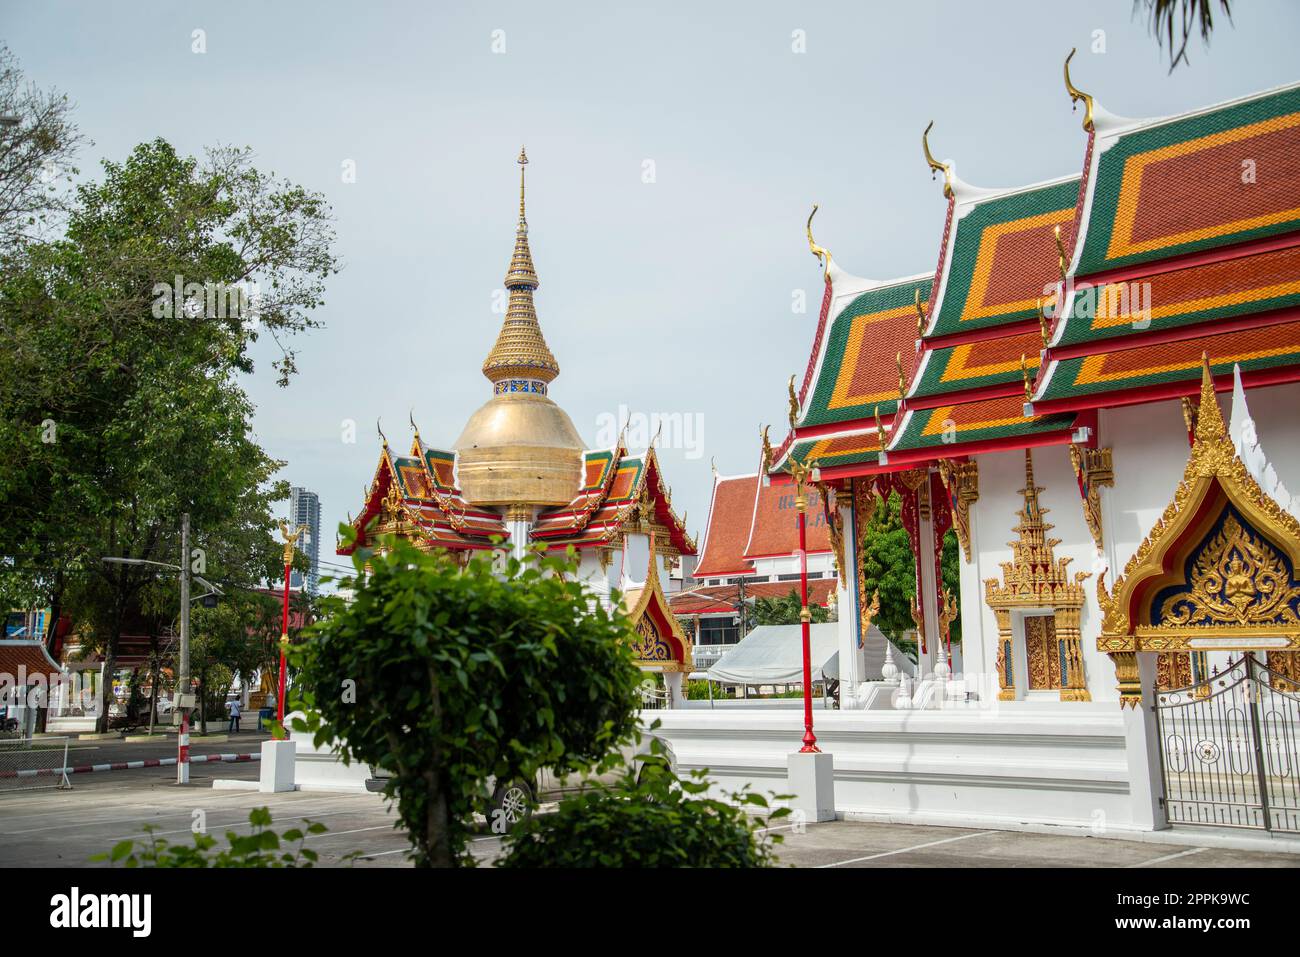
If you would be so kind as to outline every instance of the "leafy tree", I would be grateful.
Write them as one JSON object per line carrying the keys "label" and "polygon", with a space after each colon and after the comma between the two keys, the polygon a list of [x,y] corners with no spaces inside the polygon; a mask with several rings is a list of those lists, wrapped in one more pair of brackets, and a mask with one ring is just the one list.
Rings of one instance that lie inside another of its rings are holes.
{"label": "leafy tree", "polygon": [[[1193,33],[1199,31],[1203,44],[1208,44],[1213,28],[1214,0],[1134,0],[1134,13],[1145,8],[1149,21],[1150,31],[1162,49],[1167,47],[1170,55],[1170,73],[1181,63],[1188,64],[1187,47]],[[1224,15],[1231,21],[1230,0],[1218,0],[1218,4]],[[1176,30],[1181,37],[1180,41],[1175,38]]]}
{"label": "leafy tree", "polygon": [[554,814],[534,815],[505,838],[505,852],[495,865],[504,868],[642,868],[675,867],[727,868],[769,867],[777,863],[773,848],[782,838],[768,829],[772,822],[790,814],[790,808],[779,808],[763,816],[751,816],[744,807],[768,808],[768,799],[747,789],[731,794],[729,802],[703,796],[709,787],[706,771],[696,770],[683,780],[674,775],[659,740],[651,738],[651,754],[641,756],[644,764],[639,774],[631,767],[613,785],[597,787],[563,799]]}
{"label": "leafy tree", "polygon": [[83,140],[69,117],[71,106],[66,96],[54,91],[43,91],[25,80],[17,59],[6,46],[0,45],[0,115],[16,119],[17,124],[0,128],[0,250],[11,250],[38,236],[52,225],[52,220],[63,210],[67,184],[77,172],[71,161]]}
{"label": "leafy tree", "polygon": [[873,622],[889,639],[899,641],[904,633],[914,629],[911,608],[915,593],[915,560],[906,531],[901,523],[901,507],[899,495],[894,491],[888,498],[878,503],[867,528],[863,566],[863,583],[867,602],[874,596],[879,596],[880,609]]}
{"label": "leafy tree", "polygon": [[[254,169],[249,152],[222,148],[196,161],[158,140],[137,147],[124,163],[104,162],[103,179],[80,186],[69,207],[64,238],[9,250],[0,279],[0,455],[14,466],[0,472],[0,557],[0,599],[53,605],[56,618],[68,610],[90,648],[101,650],[112,673],[124,622],[138,611],[157,570],[101,563],[103,555],[179,562],[178,515],[188,511],[209,575],[244,586],[279,576],[271,510],[289,489],[273,477],[282,464],[267,456],[251,435],[251,405],[237,377],[254,370],[249,348],[264,333],[281,342],[280,382],[294,372],[294,356],[283,338],[316,325],[309,312],[320,304],[325,276],[335,271],[329,210],[319,196]],[[168,290],[177,279],[223,289],[254,280],[262,290],[256,312],[208,308],[206,292],[200,309],[178,309]]]}
{"label": "leafy tree", "polygon": [[560,774],[611,767],[619,758],[614,746],[633,737],[640,675],[632,660],[630,622],[619,612],[592,600],[577,577],[573,557],[531,556],[526,564],[482,554],[461,562],[444,552],[426,553],[399,539],[382,543],[380,552],[361,548],[352,556],[356,575],[341,582],[355,593],[349,605],[332,596],[323,600],[323,619],[291,653],[301,662],[300,697],[309,717],[294,728],[313,732],[318,747],[333,741],[346,760],[364,762],[392,773],[384,793],[395,801],[413,846],[417,867],[473,864],[466,847],[473,811],[480,807],[490,780],[531,779],[541,766]]}
{"label": "leafy tree", "polygon": [[962,560],[959,544],[955,532],[950,529],[944,534],[941,557],[941,574],[943,587],[958,605],[958,616],[950,623],[950,639],[953,646],[960,643],[962,634],[960,608],[960,564]]}
{"label": "leafy tree", "polygon": [[[753,620],[756,625],[778,625],[799,624],[802,605],[798,590],[792,587],[788,595],[782,596],[761,597],[754,600]],[[830,621],[829,613],[826,608],[814,603],[809,605],[811,621],[815,623]]]}

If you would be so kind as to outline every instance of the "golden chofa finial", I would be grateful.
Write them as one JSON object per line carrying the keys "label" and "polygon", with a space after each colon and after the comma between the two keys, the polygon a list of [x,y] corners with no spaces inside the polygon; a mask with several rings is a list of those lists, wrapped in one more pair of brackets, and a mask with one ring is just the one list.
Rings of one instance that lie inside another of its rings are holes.
{"label": "golden chofa finial", "polygon": [[818,204],[814,204],[806,224],[806,235],[810,250],[822,265],[824,278],[827,278],[832,256],[829,251],[815,243],[811,228],[812,221],[819,208]]}
{"label": "golden chofa finial", "polygon": [[384,448],[388,448],[388,441],[381,427],[381,420],[377,418],[376,424],[377,432],[381,439]]}
{"label": "golden chofa finial", "polygon": [[950,199],[953,197],[953,179],[951,166],[937,161],[932,154],[928,145],[928,135],[934,124],[932,120],[923,133],[922,139],[923,149],[926,161],[929,166],[935,173],[942,172],[944,176],[944,196]]}
{"label": "golden chofa finial", "polygon": [[762,458],[761,473],[766,473],[771,464],[772,458],[772,450],[769,439],[769,433],[770,425],[763,425],[760,432],[762,452]]}
{"label": "golden chofa finial", "polygon": [[1072,111],[1076,108],[1079,101],[1083,101],[1085,110],[1082,128],[1086,131],[1091,133],[1094,129],[1093,112],[1094,102],[1092,96],[1081,91],[1073,85],[1070,75],[1070,61],[1077,51],[1073,48],[1064,63],[1064,82],[1072,102]]}
{"label": "golden chofa finial", "polygon": [[788,403],[789,401],[788,414],[789,426],[792,431],[796,428],[796,424],[800,411],[800,404],[794,387],[795,375],[791,374],[788,384]]}

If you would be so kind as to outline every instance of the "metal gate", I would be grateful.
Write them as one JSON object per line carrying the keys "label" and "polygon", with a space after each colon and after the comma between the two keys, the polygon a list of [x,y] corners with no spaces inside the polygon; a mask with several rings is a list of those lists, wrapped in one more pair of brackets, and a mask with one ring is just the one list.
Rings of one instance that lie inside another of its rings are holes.
{"label": "metal gate", "polygon": [[1228,667],[1187,688],[1157,693],[1157,711],[1166,809],[1170,823],[1241,827],[1300,833],[1300,698],[1294,683],[1274,674],[1248,651],[1238,660],[1229,659]]}

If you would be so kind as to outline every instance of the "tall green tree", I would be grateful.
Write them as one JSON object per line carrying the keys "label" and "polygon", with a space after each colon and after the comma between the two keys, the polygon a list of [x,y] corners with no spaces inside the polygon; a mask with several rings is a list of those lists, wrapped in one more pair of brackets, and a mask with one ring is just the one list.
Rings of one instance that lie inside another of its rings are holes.
{"label": "tall green tree", "polygon": [[[67,609],[112,672],[123,626],[158,573],[151,568],[103,564],[104,555],[179,563],[179,515],[191,514],[195,568],[239,586],[279,577],[271,510],[289,491],[274,475],[283,464],[268,457],[251,435],[252,407],[237,378],[254,370],[250,347],[264,334],[282,344],[275,368],[283,385],[295,369],[288,338],[317,324],[310,312],[321,303],[324,279],[337,269],[329,210],[320,196],[255,169],[246,150],[214,149],[201,162],[158,140],[138,146],[123,163],[104,162],[101,179],[81,185],[70,205],[64,237],[10,250],[0,286],[0,456],[15,466],[0,473],[0,510],[8,519],[0,529],[0,599],[37,595],[60,612]],[[261,295],[231,299],[230,290],[255,282]]]}
{"label": "tall green tree", "polygon": [[[916,560],[901,520],[901,501],[897,492],[892,492],[889,498],[878,503],[867,530],[864,554],[864,586],[868,603],[874,595],[879,597],[880,609],[873,622],[887,637],[896,642],[916,627],[912,617],[912,603],[916,593]],[[954,533],[950,530],[944,535],[941,557],[941,575],[944,588],[956,601],[960,602],[960,548]],[[961,626],[959,617],[953,624],[950,633],[953,644],[961,642]]]}

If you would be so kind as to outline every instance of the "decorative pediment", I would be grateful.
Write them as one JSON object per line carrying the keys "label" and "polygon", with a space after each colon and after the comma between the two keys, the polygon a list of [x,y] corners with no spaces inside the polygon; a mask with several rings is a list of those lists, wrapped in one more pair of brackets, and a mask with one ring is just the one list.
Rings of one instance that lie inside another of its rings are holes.
{"label": "decorative pediment", "polygon": [[1200,407],[1196,419],[1194,441],[1182,480],[1167,508],[1138,548],[1109,592],[1100,580],[1097,594],[1104,616],[1098,648],[1107,652],[1272,649],[1300,648],[1300,522],[1262,489],[1238,454],[1221,415],[1207,359],[1203,371]]}
{"label": "decorative pediment", "polygon": [[689,673],[694,669],[691,644],[674,615],[662,590],[656,566],[655,538],[652,534],[645,585],[638,589],[631,589],[625,594],[623,602],[626,613],[632,622],[634,631],[632,646],[637,665],[648,670]]}

